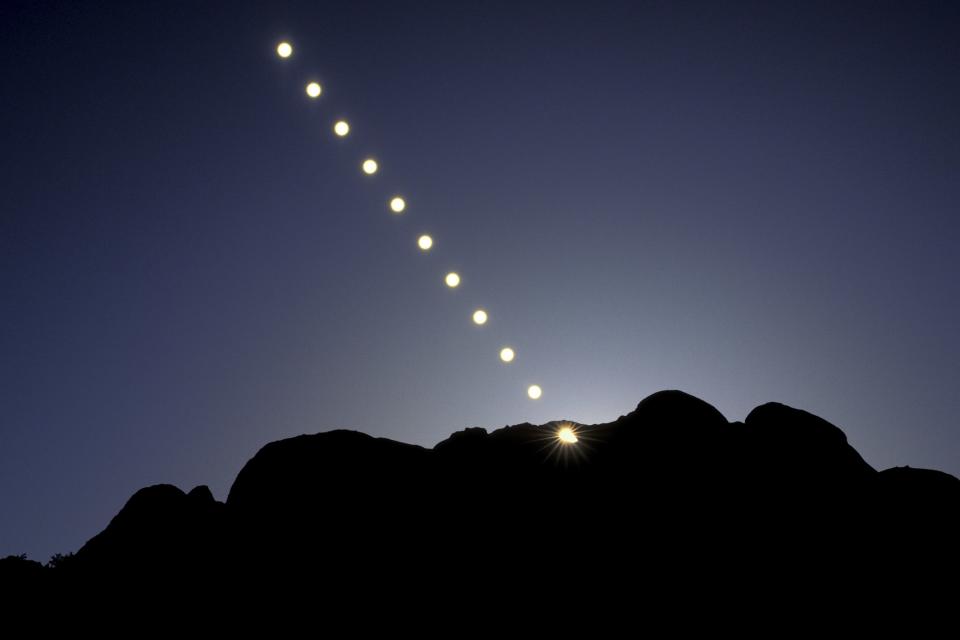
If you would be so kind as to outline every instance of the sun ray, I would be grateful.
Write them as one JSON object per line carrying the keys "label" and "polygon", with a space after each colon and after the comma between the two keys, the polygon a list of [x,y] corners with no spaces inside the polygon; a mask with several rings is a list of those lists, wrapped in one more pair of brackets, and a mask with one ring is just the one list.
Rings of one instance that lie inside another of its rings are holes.
{"label": "sun ray", "polygon": [[[538,448],[538,452],[545,452],[545,459],[552,460],[556,463],[566,466],[572,463],[578,463],[585,462],[596,444],[600,441],[589,427],[569,421],[560,421],[545,424],[535,440],[544,443]],[[575,441],[569,441],[571,436],[575,437]]]}

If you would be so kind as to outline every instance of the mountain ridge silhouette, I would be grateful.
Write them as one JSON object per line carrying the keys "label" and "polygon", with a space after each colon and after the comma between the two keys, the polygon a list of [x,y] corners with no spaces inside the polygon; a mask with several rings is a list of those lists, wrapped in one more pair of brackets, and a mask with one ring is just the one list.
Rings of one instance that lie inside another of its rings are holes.
{"label": "mountain ridge silhouette", "polygon": [[[243,576],[271,578],[310,574],[334,576],[341,589],[368,583],[373,575],[388,581],[408,574],[442,576],[445,585],[463,584],[464,576],[534,564],[548,575],[551,559],[584,550],[599,568],[642,566],[644,572],[671,572],[682,566],[734,561],[757,568],[790,548],[790,563],[833,560],[867,564],[879,554],[955,561],[960,519],[960,480],[943,472],[905,467],[876,471],[853,448],[840,428],[810,413],[778,403],[760,404],[743,421],[729,422],[715,407],[682,391],[655,392],[612,422],[588,425],[565,421],[510,425],[490,431],[479,427],[460,429],[429,449],[343,428],[268,442],[243,466],[222,503],[203,484],[187,492],[166,483],[137,490],[109,524],[74,553],[43,572],[12,557],[0,562],[0,574],[11,579],[78,586],[109,577],[154,584],[187,576],[196,584],[222,588]],[[578,442],[565,445],[556,435],[562,426],[572,427]]]}

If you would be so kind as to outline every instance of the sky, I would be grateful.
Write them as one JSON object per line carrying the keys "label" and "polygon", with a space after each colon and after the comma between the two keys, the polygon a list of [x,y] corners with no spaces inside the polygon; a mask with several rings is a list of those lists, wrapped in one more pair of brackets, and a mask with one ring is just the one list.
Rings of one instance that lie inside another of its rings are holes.
{"label": "sky", "polygon": [[[268,441],[343,427],[430,447],[458,429],[568,419],[587,424],[614,420],[655,390],[680,388],[713,404],[730,420],[743,420],[754,406],[773,400],[810,411],[841,427],[870,465],[929,467],[960,475],[960,220],[960,6],[950,2],[368,2],[13,2],[0,3],[0,186],[0,556],[22,552],[37,560],[75,550],[107,524],[135,490],[151,484],[208,485],[221,501],[241,467]],[[348,137],[333,136],[332,124],[342,117],[352,125]],[[490,314],[486,326],[474,326],[469,317],[480,306]],[[400,193],[408,209],[395,216],[386,203]],[[373,177],[359,171],[366,156],[381,163]],[[324,87],[316,101],[303,92],[311,79]],[[429,253],[415,245],[422,232],[435,238]],[[509,366],[497,358],[505,344],[517,352]],[[274,50],[285,39],[295,52],[285,61]],[[451,269],[463,277],[457,290],[443,284]],[[534,382],[544,391],[536,402],[525,391]]]}

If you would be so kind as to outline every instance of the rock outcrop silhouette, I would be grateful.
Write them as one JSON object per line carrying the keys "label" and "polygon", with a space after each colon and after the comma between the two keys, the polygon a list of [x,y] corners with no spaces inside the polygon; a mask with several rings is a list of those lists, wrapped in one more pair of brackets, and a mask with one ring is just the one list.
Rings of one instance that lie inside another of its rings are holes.
{"label": "rock outcrop silhouette", "polygon": [[[185,492],[166,484],[138,490],[104,530],[42,578],[77,587],[107,577],[132,583],[189,579],[193,585],[223,586],[251,580],[311,576],[320,590],[381,589],[408,596],[410,575],[446,590],[506,571],[531,576],[555,576],[558,568],[642,576],[677,576],[693,566],[728,571],[763,570],[772,562],[781,570],[842,561],[846,567],[870,568],[880,554],[928,562],[955,562],[960,517],[960,481],[946,473],[901,467],[878,472],[863,460],[839,428],[812,414],[772,402],[756,408],[741,422],[730,422],[710,404],[679,391],[661,391],[646,398],[631,412],[610,423],[591,425],[557,422],[458,431],[430,449],[342,429],[267,443],[241,470],[222,504],[204,486]],[[572,427],[578,442],[566,445],[556,435],[563,426]],[[22,568],[36,580],[37,567]]]}

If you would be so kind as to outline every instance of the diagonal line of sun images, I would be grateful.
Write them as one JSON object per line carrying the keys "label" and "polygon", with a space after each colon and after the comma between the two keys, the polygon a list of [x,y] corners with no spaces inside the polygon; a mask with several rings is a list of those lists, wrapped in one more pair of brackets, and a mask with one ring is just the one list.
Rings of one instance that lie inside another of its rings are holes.
{"label": "diagonal line of sun images", "polygon": [[[395,195],[388,200],[388,208],[395,215],[401,215],[407,210],[408,204],[404,198],[399,195]],[[380,167],[376,159],[369,157],[362,160],[360,167],[364,174],[371,176],[377,173]],[[305,86],[305,92],[308,98],[312,100],[320,98],[323,92],[323,88],[318,82],[310,81]],[[342,138],[348,136],[350,132],[350,124],[345,120],[341,119],[333,124],[333,133],[337,136]],[[276,54],[282,59],[289,59],[293,53],[293,48],[290,42],[282,41],[276,47]],[[499,357],[502,363],[509,364],[514,361],[516,354],[514,349],[510,346],[503,346],[499,352]],[[416,241],[420,250],[425,253],[430,251],[434,243],[434,238],[425,234],[419,236]],[[472,322],[479,326],[485,325],[488,320],[488,312],[482,308],[478,308],[472,312]],[[460,286],[461,276],[456,272],[449,272],[444,277],[445,285],[452,289]],[[527,397],[533,400],[539,400],[542,395],[542,388],[537,384],[530,384],[527,389]],[[568,438],[575,440],[572,433],[564,435]]]}

